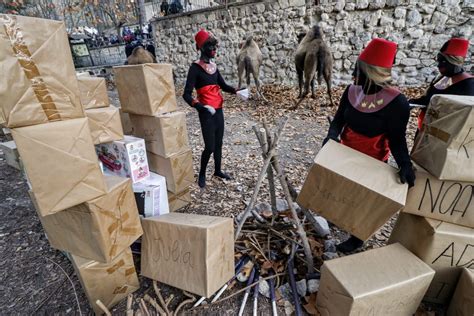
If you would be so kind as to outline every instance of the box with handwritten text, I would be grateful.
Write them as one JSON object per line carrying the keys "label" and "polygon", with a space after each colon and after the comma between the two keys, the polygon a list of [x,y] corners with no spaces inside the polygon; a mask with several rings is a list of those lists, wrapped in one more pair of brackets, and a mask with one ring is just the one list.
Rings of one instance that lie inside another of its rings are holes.
{"label": "box with handwritten text", "polygon": [[142,219],[144,234],[142,240],[141,275],[201,296],[209,297],[227,282],[234,274],[234,247],[233,220],[228,218],[190,214],[170,213],[160,216]]}

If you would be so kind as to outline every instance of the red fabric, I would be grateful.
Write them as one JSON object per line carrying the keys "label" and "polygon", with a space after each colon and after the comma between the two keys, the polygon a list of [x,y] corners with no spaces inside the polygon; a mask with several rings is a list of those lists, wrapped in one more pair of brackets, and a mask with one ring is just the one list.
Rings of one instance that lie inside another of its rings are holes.
{"label": "red fabric", "polygon": [[195,38],[196,44],[199,49],[201,49],[204,44],[209,37],[210,37],[210,33],[203,29],[201,29],[197,34],[196,32]]}
{"label": "red fabric", "polygon": [[441,52],[448,55],[463,57],[466,57],[468,52],[469,42],[467,39],[459,38],[453,38],[449,40],[448,40],[446,48],[442,51]]}
{"label": "red fabric", "polygon": [[387,161],[389,157],[390,151],[387,137],[383,134],[373,137],[368,137],[354,131],[346,126],[343,131],[341,138],[341,143],[345,145],[370,156],[381,161]]}
{"label": "red fabric", "polygon": [[423,123],[426,113],[426,109],[421,109],[420,113],[419,114],[417,119],[418,121],[418,129],[421,130]]}
{"label": "red fabric", "polygon": [[374,38],[361,53],[358,59],[370,65],[382,67],[387,68],[391,68],[393,64],[396,53],[397,47],[397,43],[393,42],[384,39]]}
{"label": "red fabric", "polygon": [[197,97],[199,101],[202,105],[209,105],[216,109],[222,108],[223,103],[223,99],[219,85],[207,85],[199,89],[197,89]]}

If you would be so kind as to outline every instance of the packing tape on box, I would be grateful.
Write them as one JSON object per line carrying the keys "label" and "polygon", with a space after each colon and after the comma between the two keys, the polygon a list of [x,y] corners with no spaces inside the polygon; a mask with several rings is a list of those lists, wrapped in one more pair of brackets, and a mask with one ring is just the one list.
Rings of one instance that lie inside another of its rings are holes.
{"label": "packing tape on box", "polygon": [[[173,96],[172,91],[174,92],[174,90],[166,80],[160,75],[157,75],[158,79],[163,85],[167,87],[167,91],[166,95],[162,98],[160,104],[159,102],[158,108],[160,108],[165,105],[172,96]],[[148,68],[150,68],[149,66]],[[153,72],[153,69],[152,70]]]}
{"label": "packing tape on box", "polygon": [[187,133],[186,128],[185,130],[184,126],[180,126],[177,132],[178,137],[177,138],[177,143],[179,148],[181,148],[185,146],[185,133]]}
{"label": "packing tape on box", "polygon": [[114,273],[120,268],[125,265],[125,263],[123,259],[122,259],[111,267],[106,270],[108,274],[112,274]]}
{"label": "packing tape on box", "polygon": [[175,201],[175,200],[184,201],[186,202],[188,200],[183,199],[182,197],[188,193],[189,193],[189,188],[185,190],[178,194],[173,195],[170,199],[169,197],[169,203],[171,203]]}
{"label": "packing tape on box", "polygon": [[134,236],[137,232],[137,228],[124,228],[123,223],[127,221],[130,217],[129,210],[121,210],[127,193],[127,188],[123,188],[120,193],[119,197],[117,200],[117,204],[114,210],[117,209],[119,210],[119,216],[117,216],[115,212],[111,211],[98,207],[100,213],[116,221],[107,228],[110,235],[115,234],[111,239],[114,241],[110,249],[109,254],[113,258],[117,253],[118,247],[117,242],[121,235],[130,236]]}
{"label": "packing tape on box", "polygon": [[35,62],[31,57],[31,53],[24,41],[22,32],[16,22],[16,17],[14,16],[0,15],[1,22],[4,23],[4,27],[12,48],[18,61],[26,76],[30,81],[34,92],[37,99],[41,105],[46,116],[49,121],[59,120],[61,119],[60,115],[44,81]]}
{"label": "packing tape on box", "polygon": [[430,135],[437,138],[446,143],[448,142],[451,136],[450,134],[438,128],[431,126],[426,126],[426,132]]}
{"label": "packing tape on box", "polygon": [[[106,270],[108,274],[112,274],[116,272],[121,268],[125,266],[125,261],[122,259],[111,267]],[[126,293],[128,289],[128,285],[122,285],[124,286],[119,286],[114,289],[113,294],[121,294]],[[132,275],[136,273],[135,267],[131,266],[130,268],[126,268],[125,271],[125,277],[127,278]]]}

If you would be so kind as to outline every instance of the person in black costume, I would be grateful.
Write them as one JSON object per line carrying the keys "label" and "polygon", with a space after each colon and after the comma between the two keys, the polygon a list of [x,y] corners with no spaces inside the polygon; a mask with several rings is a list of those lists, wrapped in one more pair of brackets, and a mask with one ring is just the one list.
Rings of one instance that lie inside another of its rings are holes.
{"label": "person in black costume", "polygon": [[[217,67],[211,60],[215,57],[217,49],[217,40],[208,32],[204,30],[200,30],[195,36],[196,45],[201,54],[200,59],[192,63],[189,70],[185,87],[183,97],[187,103],[198,111],[201,128],[205,146],[203,153],[202,151],[200,170],[198,180],[199,187],[204,188],[206,184],[206,170],[211,154],[214,154],[214,160],[215,166],[214,175],[224,179],[230,179],[232,178],[221,170],[222,148],[224,131],[223,98],[221,93],[221,89],[226,92],[236,94],[236,89],[226,84]],[[195,88],[197,93],[197,98],[193,98],[192,93]]]}
{"label": "person in black costume", "polygon": [[[437,56],[438,67],[440,74],[433,80],[425,94],[422,97],[409,100],[410,103],[428,106],[432,96],[436,94],[459,95],[463,95],[474,96],[474,77],[466,72],[463,68],[464,60],[467,55],[469,46],[469,41],[462,38],[452,38],[443,45]],[[420,113],[418,119],[418,129],[421,129],[424,118],[428,108],[423,108]]]}
{"label": "person in black costume", "polygon": [[[399,167],[399,175],[401,183],[407,183],[410,187],[414,185],[415,177],[406,142],[406,130],[410,114],[409,104],[405,96],[396,89],[387,85],[391,78],[391,70],[396,53],[397,43],[377,38],[372,40],[359,56],[354,73],[354,83],[346,88],[340,101],[339,107],[334,118],[331,123],[327,136],[323,142],[323,146],[330,139],[334,140],[379,160],[386,162],[391,151]],[[351,252],[363,245],[363,241],[352,235],[348,240],[337,245],[338,250],[345,253]]]}

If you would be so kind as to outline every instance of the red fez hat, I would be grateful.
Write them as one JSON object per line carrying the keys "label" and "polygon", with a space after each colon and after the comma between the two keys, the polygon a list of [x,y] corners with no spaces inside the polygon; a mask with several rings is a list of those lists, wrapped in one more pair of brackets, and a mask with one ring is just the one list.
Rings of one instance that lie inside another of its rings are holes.
{"label": "red fez hat", "polygon": [[469,45],[469,41],[467,39],[459,38],[452,38],[445,43],[441,49],[441,53],[448,55],[456,56],[461,57],[466,57],[467,55]]}
{"label": "red fez hat", "polygon": [[210,38],[211,35],[206,30],[202,29],[197,33],[196,32],[195,38],[196,44],[199,49],[201,49],[206,41],[206,40]]}
{"label": "red fez hat", "polygon": [[379,38],[373,39],[361,53],[358,59],[370,65],[387,68],[391,68],[393,64],[395,57],[397,48],[397,44],[394,42]]}

